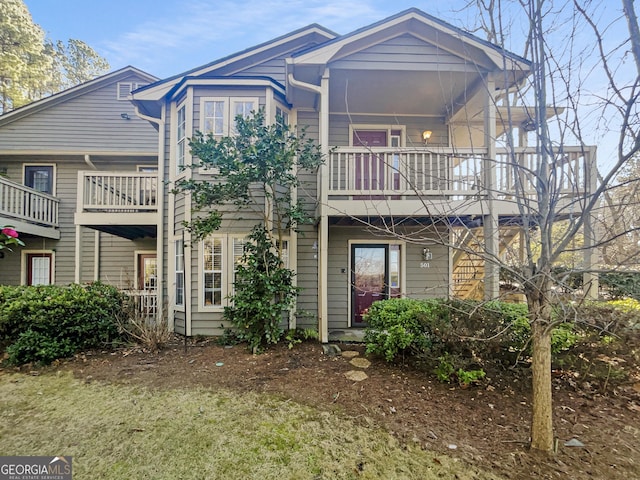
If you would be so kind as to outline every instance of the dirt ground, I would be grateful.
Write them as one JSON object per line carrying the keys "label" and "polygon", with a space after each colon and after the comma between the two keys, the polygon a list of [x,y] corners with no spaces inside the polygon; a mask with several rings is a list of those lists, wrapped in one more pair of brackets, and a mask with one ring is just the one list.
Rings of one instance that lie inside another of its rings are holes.
{"label": "dirt ground", "polygon": [[[551,456],[531,453],[528,449],[530,412],[530,377],[527,367],[487,370],[488,375],[483,384],[464,389],[459,386],[438,383],[434,375],[408,366],[387,364],[383,360],[365,356],[363,345],[340,345],[344,355],[327,356],[319,343],[303,343],[290,350],[284,344],[259,355],[251,355],[244,346],[222,347],[210,341],[190,342],[186,348],[177,341],[159,353],[150,353],[135,349],[79,355],[52,368],[70,370],[79,378],[89,382],[107,382],[139,384],[154,388],[195,387],[218,388],[266,393],[351,417],[365,425],[381,425],[406,444],[415,443],[428,450],[444,453],[512,479],[640,479],[640,384],[637,378],[605,391],[558,373],[554,381],[554,419],[558,445],[557,453]],[[355,351],[372,363],[368,368],[353,366],[345,351]],[[368,378],[361,381],[349,380],[345,374],[350,371],[365,372]],[[565,446],[571,440],[578,440],[584,446]]]}

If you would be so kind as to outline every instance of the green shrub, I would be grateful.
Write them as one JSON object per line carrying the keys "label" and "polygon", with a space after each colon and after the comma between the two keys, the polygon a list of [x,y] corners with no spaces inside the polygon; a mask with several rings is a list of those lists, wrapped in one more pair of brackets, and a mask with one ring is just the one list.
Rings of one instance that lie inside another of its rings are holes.
{"label": "green shrub", "polygon": [[66,287],[57,286],[7,287],[0,288],[0,339],[8,348],[9,362],[17,364],[31,362],[50,363],[53,359],[69,356],[78,351],[93,348],[104,348],[120,338],[116,319],[121,315],[124,297],[116,288],[98,283],[85,286],[73,285]]}
{"label": "green shrub", "polygon": [[367,324],[365,335],[366,351],[384,356],[387,361],[392,361],[398,356],[407,352],[414,354],[426,353],[432,348],[435,335],[437,320],[442,317],[442,300],[417,300],[405,298],[396,298],[373,303],[365,316]]}
{"label": "green shrub", "polygon": [[456,372],[456,374],[459,383],[463,386],[467,386],[471,384],[478,383],[487,376],[486,375],[485,371],[481,369],[473,370],[465,370],[461,368]]}
{"label": "green shrub", "polygon": [[604,274],[600,275],[599,279],[602,286],[606,288],[611,296],[615,298],[619,298],[628,297],[636,300],[640,300],[640,272],[609,272]]}
{"label": "green shrub", "polygon": [[276,344],[282,337],[284,332],[282,326],[283,320],[294,305],[298,290],[293,283],[294,273],[283,265],[281,260],[274,250],[269,232],[262,226],[256,226],[248,237],[249,241],[245,244],[242,259],[235,273],[235,291],[231,298],[233,305],[224,308],[224,318],[234,326],[237,338],[247,342],[250,349],[256,354],[268,344]]}

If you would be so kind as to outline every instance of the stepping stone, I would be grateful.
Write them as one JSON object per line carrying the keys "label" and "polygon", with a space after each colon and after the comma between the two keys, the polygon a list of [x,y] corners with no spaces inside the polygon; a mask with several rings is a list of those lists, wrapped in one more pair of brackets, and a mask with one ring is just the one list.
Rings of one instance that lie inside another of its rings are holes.
{"label": "stepping stone", "polygon": [[572,438],[572,439],[564,443],[564,446],[569,447],[585,447],[584,443],[575,438]]}
{"label": "stepping stone", "polygon": [[353,358],[358,356],[361,354],[357,351],[343,351],[342,354],[343,357],[348,358]]}
{"label": "stepping stone", "polygon": [[369,367],[371,364],[367,359],[359,357],[354,357],[350,362],[350,364],[356,367],[365,369]]}
{"label": "stepping stone", "polygon": [[365,372],[361,371],[355,371],[351,370],[353,371],[349,371],[344,374],[346,378],[352,381],[359,382],[367,379],[369,377],[368,376]]}
{"label": "stepping stone", "polygon": [[341,354],[341,350],[337,345],[333,344],[323,344],[322,347],[323,349],[323,353],[328,356],[333,357],[337,356]]}

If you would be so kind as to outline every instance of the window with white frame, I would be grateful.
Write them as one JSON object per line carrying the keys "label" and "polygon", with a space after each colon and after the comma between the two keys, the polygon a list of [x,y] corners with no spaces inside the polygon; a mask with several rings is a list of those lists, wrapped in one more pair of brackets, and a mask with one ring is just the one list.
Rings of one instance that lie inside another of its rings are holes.
{"label": "window with white frame", "polygon": [[276,123],[284,126],[289,124],[289,113],[285,110],[280,107],[281,106],[276,106]]}
{"label": "window with white frame", "polygon": [[209,97],[201,99],[201,111],[200,130],[205,134],[211,134],[214,136],[224,136],[236,134],[235,119],[239,114],[245,118],[258,109],[258,99],[254,97]]}
{"label": "window with white frame", "polygon": [[224,258],[223,238],[219,237],[211,237],[203,241],[202,246],[203,265],[202,270],[203,294],[203,300],[204,306],[215,307],[223,306],[223,269],[225,265]]}
{"label": "window with white frame", "polygon": [[187,144],[186,135],[186,106],[184,105],[178,108],[176,120],[176,174],[180,174],[182,171],[185,164],[185,160]]}
{"label": "window with white frame", "polygon": [[184,260],[184,241],[181,239],[174,242],[175,250],[175,302],[176,306],[184,306],[185,302],[185,283]]}
{"label": "window with white frame", "polygon": [[215,136],[221,136],[225,135],[226,125],[226,117],[225,113],[226,109],[226,101],[223,99],[212,99],[203,101],[202,111],[203,123],[202,132],[206,134],[210,133]]}
{"label": "window with white frame", "polygon": [[[201,298],[200,303],[202,307],[215,309],[220,308],[228,304],[227,295],[234,295],[237,269],[241,265],[245,246],[248,241],[246,237],[232,234],[219,234],[208,238],[201,243],[200,263],[201,277],[200,294]],[[282,253],[283,264],[287,269],[289,266],[289,240],[283,240]]]}

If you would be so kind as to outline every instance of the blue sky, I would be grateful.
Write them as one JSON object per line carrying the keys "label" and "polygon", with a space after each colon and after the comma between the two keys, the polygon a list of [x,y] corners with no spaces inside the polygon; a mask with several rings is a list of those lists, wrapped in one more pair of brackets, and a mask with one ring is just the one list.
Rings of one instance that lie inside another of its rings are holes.
{"label": "blue sky", "polygon": [[426,12],[460,26],[468,24],[467,12],[454,12],[452,7],[465,1],[424,2],[420,5],[404,0],[389,2],[377,0],[297,0],[285,1],[263,0],[119,0],[100,1],[79,0],[24,0],[35,22],[41,26],[50,38],[56,40],[79,39],[88,44],[109,61],[113,70],[130,64],[162,78],[176,74],[274,38],[311,23],[318,23],[340,34],[365,26],[406,9],[416,6]]}
{"label": "blue sky", "polygon": [[[340,34],[345,34],[411,7],[417,7],[456,26],[470,28],[477,19],[474,9],[463,8],[470,0],[421,1],[416,4],[406,0],[385,1],[376,0],[109,0],[24,0],[34,19],[52,40],[78,39],[84,41],[110,62],[112,70],[132,65],[160,78],[166,78],[269,40],[311,23],[317,23]],[[583,121],[583,138],[586,143],[599,145],[599,163],[609,161],[614,155],[617,136],[601,110],[587,107],[580,110]],[[563,42],[560,51],[575,59],[574,51],[585,58],[578,74],[585,81],[581,85],[582,96],[583,108],[599,97],[609,96],[601,68],[593,68],[594,49],[579,52]],[[627,28],[620,16],[621,0],[602,0],[594,4],[598,23],[618,22],[609,30],[611,45],[620,45]],[[507,37],[514,44],[506,46],[515,53],[522,53],[522,27],[515,23]],[[592,45],[593,35],[587,27],[575,33],[573,47]],[[565,24],[554,33],[566,42],[565,31],[571,25]],[[621,69],[633,67],[631,62],[621,62]],[[521,13],[515,18],[524,19]]]}

